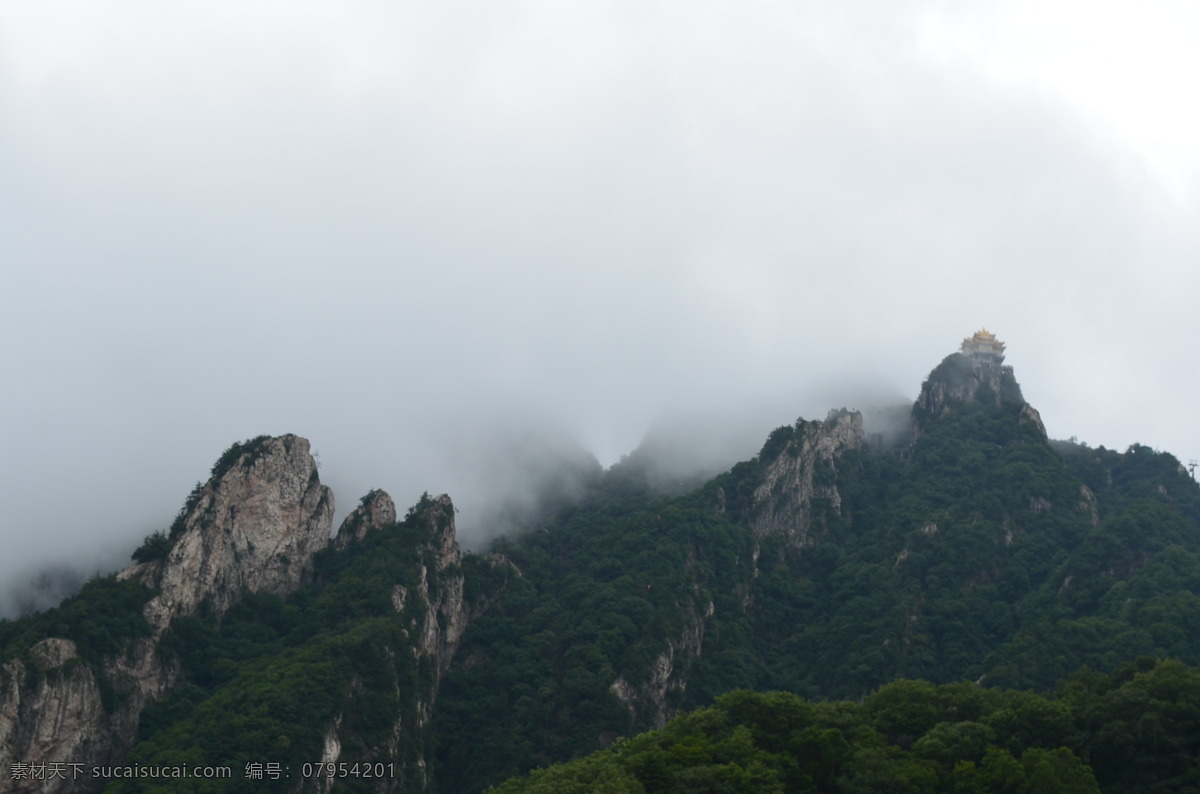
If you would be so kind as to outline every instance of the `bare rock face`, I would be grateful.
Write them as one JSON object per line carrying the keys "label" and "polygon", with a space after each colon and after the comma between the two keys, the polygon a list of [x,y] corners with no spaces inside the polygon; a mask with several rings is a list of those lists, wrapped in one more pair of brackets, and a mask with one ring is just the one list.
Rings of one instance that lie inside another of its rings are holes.
{"label": "bare rock face", "polygon": [[[31,670],[20,659],[9,662],[4,669],[4,690],[0,704],[0,746],[5,750],[28,745],[38,748],[45,760],[71,760],[92,757],[97,744],[104,745],[104,736],[90,733],[88,729],[106,722],[98,686],[92,672],[79,662],[74,643],[66,639],[50,638],[35,644],[30,650]],[[23,780],[2,781],[14,791],[37,790],[33,785],[22,786]]]}
{"label": "bare rock face", "polygon": [[757,537],[782,535],[790,547],[798,549],[813,545],[816,541],[812,528],[820,523],[821,507],[841,511],[841,497],[836,485],[836,475],[843,456],[848,452],[862,448],[866,442],[861,413],[842,410],[832,412],[824,422],[805,422],[798,425],[796,434],[773,460],[765,463],[763,480],[754,493],[750,526]]}
{"label": "bare rock face", "polygon": [[954,403],[974,401],[981,398],[981,393],[986,391],[991,402],[998,406],[1001,402],[1003,368],[989,363],[979,361],[958,353],[949,356],[935,369],[924,383],[916,404],[917,409],[933,417],[943,415]]}
{"label": "bare rock face", "polygon": [[344,548],[351,543],[362,539],[370,532],[396,523],[397,513],[394,501],[385,491],[375,489],[364,496],[359,506],[352,511],[343,521],[333,541],[338,548]]}
{"label": "bare rock face", "polygon": [[[424,605],[424,620],[413,626],[416,657],[429,666],[431,674],[429,688],[417,695],[415,732],[422,734],[428,730],[441,679],[449,668],[469,621],[464,598],[464,579],[461,567],[461,553],[457,543],[454,516],[455,508],[446,494],[434,498],[425,515],[426,538],[422,548],[422,559],[416,592],[410,595]],[[423,791],[428,785],[429,759],[422,756],[417,759],[418,778]],[[393,733],[395,744],[392,754],[396,754],[405,738],[404,726],[398,723]]]}
{"label": "bare rock face", "polygon": [[183,530],[166,559],[139,573],[145,582],[161,592],[147,605],[145,615],[158,632],[166,629],[173,617],[193,614],[206,598],[217,615],[222,614],[246,592],[266,592],[285,595],[299,587],[310,570],[313,555],[328,544],[334,509],[333,493],[320,483],[308,440],[292,435],[254,440],[205,485],[191,511],[184,519]]}
{"label": "bare rock face", "polygon": [[[183,674],[171,656],[158,653],[158,643],[174,618],[197,613],[203,603],[215,616],[223,613],[248,591],[287,595],[310,579],[314,554],[328,545],[334,505],[332,493],[320,483],[307,440],[290,435],[235,444],[215,465],[212,478],[194,491],[173,529],[163,556],[129,567],[119,577],[141,581],[155,592],[143,610],[150,629],[148,636],[131,640],[122,653],[89,662],[81,658],[74,643],[63,638],[46,638],[0,669],[0,792],[40,792],[94,791],[103,783],[77,779],[13,778],[11,769],[42,762],[65,760],[89,766],[119,763],[134,742],[142,710],[181,682]],[[420,684],[411,689],[379,758],[409,758],[411,747],[424,747],[441,678],[448,669],[469,621],[453,503],[446,495],[421,500],[406,531],[416,530],[416,556],[411,574],[394,585],[392,602],[408,642],[389,653],[411,655],[421,669]],[[376,490],[367,495],[341,526],[336,543],[343,547],[396,524],[396,505],[386,493]],[[347,743],[340,714],[326,729],[322,760],[337,761]],[[423,789],[428,783],[428,760],[420,749],[405,776],[382,790],[400,790],[402,780],[413,780]]]}
{"label": "bare rock face", "polygon": [[[0,668],[0,792],[70,792],[95,790],[100,783],[85,777],[88,766],[114,762],[132,745],[141,711],[178,681],[178,669],[159,660],[153,640],[136,641],[127,653],[96,666],[85,663],[70,640],[49,637],[32,646],[25,659],[13,659]],[[34,764],[55,764],[42,771],[33,771]]]}
{"label": "bare rock face", "polygon": [[211,480],[194,494],[173,535],[174,544],[164,559],[137,564],[119,574],[119,578],[136,578],[158,592],[143,610],[152,630],[149,637],[130,641],[125,652],[90,664],[80,658],[73,641],[50,637],[35,644],[26,655],[0,666],[0,792],[58,792],[94,790],[99,783],[74,777],[75,768],[65,769],[63,777],[13,776],[22,765],[68,762],[89,766],[117,761],[133,744],[142,710],[174,687],[181,678],[177,665],[158,654],[158,641],[174,617],[192,614],[206,598],[218,615],[248,591],[287,594],[302,584],[310,572],[314,553],[327,546],[334,507],[332,492],[320,483],[307,440],[291,435],[274,438],[264,437],[232,448],[218,463]]}
{"label": "bare rock face", "polygon": [[[391,601],[406,635],[412,643],[411,651],[423,672],[420,685],[411,691],[411,699],[397,713],[389,741],[376,751],[378,760],[405,759],[411,755],[411,747],[424,748],[441,679],[449,667],[470,619],[464,597],[464,580],[454,518],[455,509],[449,497],[443,495],[433,498],[425,496],[415,508],[419,524],[415,583],[393,585]],[[394,506],[385,493],[375,491],[362,504],[347,520],[338,536],[349,527],[350,537],[373,526],[383,528],[395,522]],[[411,779],[417,791],[428,787],[429,759],[421,748],[410,767],[408,761],[398,761],[403,773],[395,779],[379,781],[379,792],[405,791],[401,780]],[[342,720],[340,715],[326,727],[324,761],[336,761],[346,743],[340,731]]]}
{"label": "bare rock face", "polygon": [[433,504],[426,514],[428,538],[425,545],[426,553],[420,569],[420,578],[415,595],[426,605],[424,623],[420,628],[417,653],[433,661],[435,675],[434,691],[442,675],[447,671],[467,624],[467,616],[464,604],[464,580],[461,569],[461,554],[456,538],[454,507],[449,496],[441,495],[433,499]]}
{"label": "bare rock face", "polygon": [[998,408],[1005,405],[1020,405],[1019,425],[1032,425],[1044,440],[1046,433],[1038,412],[1025,401],[1011,368],[960,353],[947,356],[931,373],[924,383],[912,411],[912,436],[914,440],[920,436],[931,422],[953,410],[956,404],[977,402]]}

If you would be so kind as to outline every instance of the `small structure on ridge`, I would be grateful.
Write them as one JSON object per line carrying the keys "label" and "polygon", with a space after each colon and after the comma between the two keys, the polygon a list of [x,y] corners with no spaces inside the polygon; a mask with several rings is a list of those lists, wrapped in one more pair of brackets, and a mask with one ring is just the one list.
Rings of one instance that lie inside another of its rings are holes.
{"label": "small structure on ridge", "polygon": [[985,329],[981,329],[972,336],[963,340],[961,347],[961,353],[973,359],[997,365],[1003,364],[1005,344],[996,338],[996,336]]}

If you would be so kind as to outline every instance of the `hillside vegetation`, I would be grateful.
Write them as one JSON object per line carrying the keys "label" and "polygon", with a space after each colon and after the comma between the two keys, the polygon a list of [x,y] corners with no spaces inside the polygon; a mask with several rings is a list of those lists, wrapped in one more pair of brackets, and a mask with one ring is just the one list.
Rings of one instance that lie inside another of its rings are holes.
{"label": "hillside vegetation", "polygon": [[1159,792],[1193,790],[1200,782],[1195,759],[1200,736],[1196,716],[1200,703],[1200,672],[1176,662],[1143,658],[1107,676],[1085,669],[1067,678],[1049,695],[981,687],[968,683],[937,685],[904,679],[884,686],[861,701],[810,702],[792,694],[737,691],[719,697],[714,705],[674,718],[664,729],[617,741],[611,747],[586,758],[545,769],[489,790],[497,794],[563,794],[605,792],[690,794],[697,791],[760,794],[791,792],[891,792],[1016,793]]}
{"label": "hillside vegetation", "polygon": [[1200,662],[1200,492],[1173,457],[1138,445],[1122,453],[1070,443],[1047,443],[1021,416],[1021,403],[995,404],[986,393],[931,422],[911,449],[857,449],[812,476],[836,488],[837,499],[813,499],[810,535],[801,547],[780,536],[757,536],[750,530],[764,469],[822,431],[822,423],[804,422],[772,432],[760,455],[686,496],[658,501],[612,476],[592,499],[535,532],[497,545],[525,574],[469,633],[438,704],[439,776],[451,790],[472,790],[654,727],[677,710],[705,706],[730,689],[784,690],[813,701],[867,698],[898,678],[1047,692],[1084,666],[1108,673],[1141,656]]}
{"label": "hillside vegetation", "polygon": [[[863,434],[861,416],[845,410],[773,430],[758,455],[694,489],[662,490],[638,455],[607,471],[524,531],[498,540],[482,554],[457,555],[450,500],[423,498],[403,519],[371,529],[364,511],[351,522],[363,532],[318,552],[303,584],[288,594],[246,593],[222,614],[207,607],[172,619],[153,652],[172,683],[167,695],[141,711],[122,762],[141,765],[232,764],[239,775],[225,781],[110,781],[106,791],[483,791],[861,791],[1183,791],[1200,781],[1200,516],[1200,489],[1172,456],[1137,444],[1123,452],[1049,440],[1008,369],[980,368],[958,355],[933,371],[912,414],[913,432],[883,441]],[[0,624],[5,671],[26,670],[23,686],[68,679],[81,664],[92,670],[109,713],[128,702],[118,661],[153,633],[142,613],[155,594],[140,579],[109,577],[46,613]],[[194,506],[211,485],[198,484],[171,532],[156,534],[134,555],[143,566],[165,566]],[[394,764],[386,780],[357,777],[297,780],[298,770],[321,760]],[[232,447],[214,466],[214,479],[277,448],[265,437]],[[38,648],[50,637],[72,641],[78,658],[55,669]],[[241,770],[264,761],[294,773],[247,780]],[[372,491],[361,510],[386,497]]]}

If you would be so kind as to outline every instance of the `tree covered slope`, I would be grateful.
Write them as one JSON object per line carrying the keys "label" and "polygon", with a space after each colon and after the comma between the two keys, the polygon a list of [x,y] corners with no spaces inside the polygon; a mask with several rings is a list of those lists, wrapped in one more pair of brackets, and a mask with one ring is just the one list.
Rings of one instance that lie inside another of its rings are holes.
{"label": "tree covered slope", "polygon": [[1200,704],[1200,672],[1178,662],[1141,659],[1107,675],[1085,670],[1070,676],[1050,695],[982,687],[967,683],[937,685],[904,679],[883,686],[861,701],[807,701],[793,694],[737,691],[719,697],[714,705],[676,717],[661,730],[622,740],[585,758],[534,772],[491,789],[496,794],[564,794],[602,792],[691,794],[700,790],[733,794],[889,792],[979,794],[1047,792],[1077,794],[1103,791],[1118,794],[1191,791],[1200,785],[1196,756],[1200,741],[1196,714]]}
{"label": "tree covered slope", "polygon": [[[1200,489],[1171,455],[1136,445],[1123,452],[1049,439],[1009,368],[956,353],[931,372],[903,430],[872,436],[857,412],[845,410],[775,429],[755,457],[696,487],[663,489],[644,456],[635,455],[556,501],[553,513],[477,554],[459,554],[449,498],[424,498],[400,520],[387,494],[373,490],[328,542],[332,503],[301,438],[259,438],[231,448],[189,498],[171,531],[151,536],[122,575],[94,581],[56,609],[18,621],[0,621],[0,784],[13,790],[148,791],[479,791],[539,767],[584,758],[502,790],[578,790],[589,775],[599,790],[869,790],[887,776],[912,781],[912,791],[1134,790],[1153,766],[1159,791],[1183,790],[1200,751],[1195,733],[1200,636]],[[97,764],[229,764],[235,778],[201,785],[130,778],[48,788],[3,777],[15,762],[67,751]],[[388,771],[384,777],[319,775],[343,764]],[[292,773],[249,780],[244,771],[260,761]],[[282,539],[296,552],[270,554],[263,537]],[[58,714],[59,735],[45,729],[46,714]]]}
{"label": "tree covered slope", "polygon": [[1084,665],[1108,672],[1143,654],[1199,663],[1200,491],[1172,456],[1135,445],[1125,453],[1049,441],[1009,370],[976,371],[956,353],[932,373],[913,412],[915,442],[888,447],[872,442],[852,413],[835,411],[825,422],[801,422],[772,432],[759,455],[684,497],[624,499],[630,484],[612,476],[591,499],[530,534],[502,542],[497,547],[521,571],[487,615],[473,625],[443,689],[437,716],[438,774],[450,791],[468,790],[597,748],[617,737],[660,726],[677,710],[706,705],[730,689],[786,690],[810,699],[862,698],[898,677],[1046,691]]}

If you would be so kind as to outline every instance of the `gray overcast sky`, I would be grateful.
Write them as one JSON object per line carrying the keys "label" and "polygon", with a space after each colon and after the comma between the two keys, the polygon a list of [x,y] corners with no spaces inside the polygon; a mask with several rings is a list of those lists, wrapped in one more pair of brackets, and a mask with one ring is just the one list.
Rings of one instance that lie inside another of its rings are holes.
{"label": "gray overcast sky", "polygon": [[1200,57],[1186,36],[1200,27],[1194,3],[972,3],[519,2],[44,2],[0,2],[0,539],[0,586],[50,563],[110,569],[147,533],[168,523],[190,488],[233,440],[292,431],[312,439],[343,514],[371,486],[389,489],[403,509],[423,491],[448,491],[464,506],[490,495],[478,449],[535,424],[579,443],[607,464],[631,450],[654,422],[683,412],[735,418],[761,439],[771,427],[848,402],[912,399],[929,370],[981,325],[1001,336],[1026,394],[1053,435],[1121,449],[1137,440],[1186,459],[1200,456],[1195,345],[1200,274],[1200,115],[1194,97]]}

